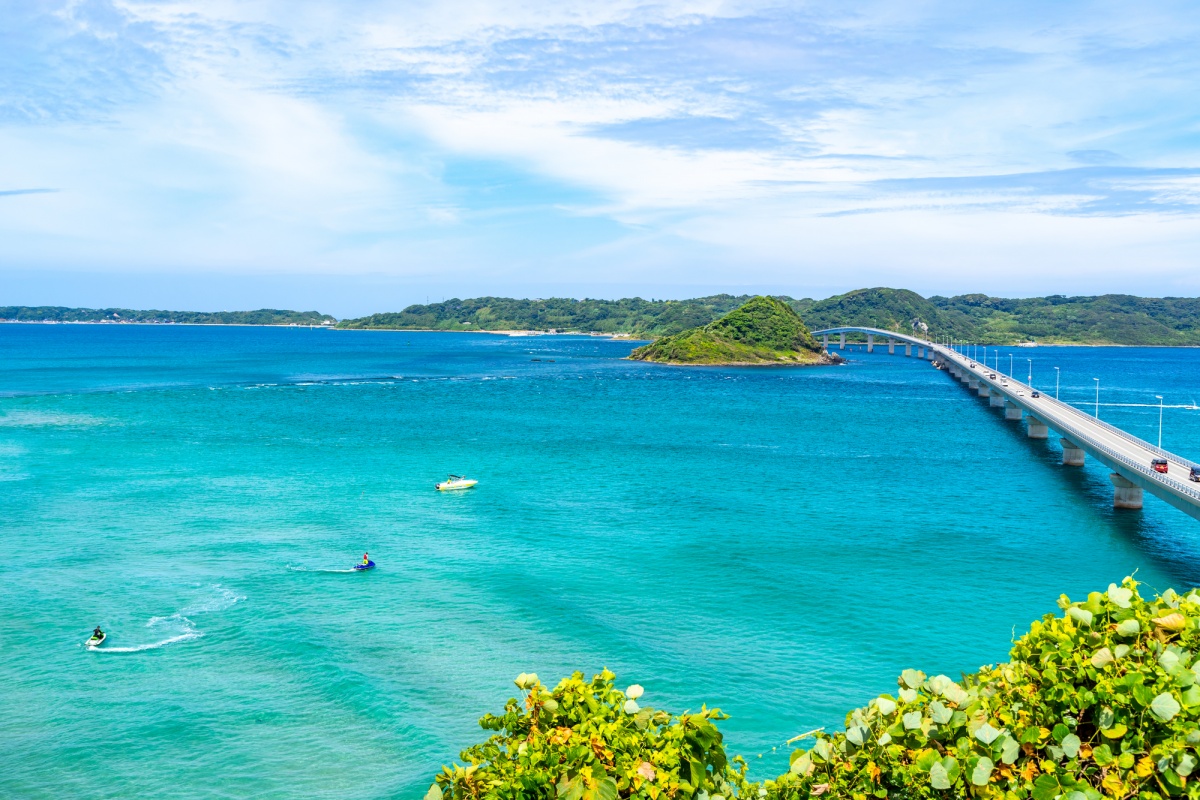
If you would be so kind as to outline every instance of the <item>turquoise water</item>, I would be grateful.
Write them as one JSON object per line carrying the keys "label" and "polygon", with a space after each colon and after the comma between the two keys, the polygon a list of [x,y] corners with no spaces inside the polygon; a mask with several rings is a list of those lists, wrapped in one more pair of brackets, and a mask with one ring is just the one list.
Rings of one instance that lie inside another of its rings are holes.
{"label": "turquoise water", "polygon": [[[786,767],[785,739],[814,726],[838,724],[846,710],[889,688],[905,666],[954,675],[1004,658],[1011,636],[1054,607],[1059,592],[1079,596],[1133,572],[1154,589],[1200,583],[1200,524],[1154,498],[1142,512],[1114,512],[1103,468],[1063,469],[1056,440],[1034,441],[951,379],[913,358],[856,352],[849,366],[802,370],[669,368],[620,360],[633,344],[592,338],[313,331],[304,329],[0,325],[0,795],[27,798],[420,797],[439,766],[481,735],[475,720],[513,694],[513,676],[534,670],[545,680],[605,666],[646,687],[645,704],[681,710],[709,703],[727,711],[727,743],[764,776]],[[1100,376],[1103,402],[1188,403],[1200,394],[1200,350],[1040,348],[1016,354],[1034,359],[1034,380],[1053,389],[1053,365],[1062,367],[1062,399],[1088,404]],[[1200,456],[1200,411],[1167,410],[1163,446]],[[1157,437],[1158,409],[1103,406],[1100,415],[1147,437]],[[447,496],[432,489],[450,471],[477,477],[478,489]],[[101,652],[79,647],[97,623],[111,634]],[[369,574],[345,572],[366,549],[380,566]]]}

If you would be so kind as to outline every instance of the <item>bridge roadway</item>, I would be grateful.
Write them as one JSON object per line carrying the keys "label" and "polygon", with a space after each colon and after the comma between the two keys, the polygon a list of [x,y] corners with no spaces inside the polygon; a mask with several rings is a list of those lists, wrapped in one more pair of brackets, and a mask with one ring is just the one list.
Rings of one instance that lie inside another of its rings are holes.
{"label": "bridge roadway", "polygon": [[[1110,480],[1114,487],[1114,505],[1119,508],[1141,508],[1144,489],[1200,520],[1200,484],[1189,481],[1192,468],[1200,464],[1157,447],[1099,419],[1043,393],[1033,397],[1034,388],[981,362],[977,362],[950,348],[913,336],[873,328],[849,326],[813,331],[814,336],[823,338],[827,350],[830,335],[840,335],[840,347],[845,348],[845,333],[867,334],[869,350],[880,344],[872,340],[882,338],[893,353],[895,344],[903,344],[909,356],[915,347],[919,355],[930,360],[941,360],[949,372],[995,406],[1004,405],[1006,419],[1017,420],[1026,417],[1028,435],[1032,438],[1047,438],[1047,429],[1054,429],[1061,437],[1064,466],[1082,466],[1085,452],[1112,470]],[[1167,459],[1168,473],[1159,473],[1150,466],[1155,458]]]}

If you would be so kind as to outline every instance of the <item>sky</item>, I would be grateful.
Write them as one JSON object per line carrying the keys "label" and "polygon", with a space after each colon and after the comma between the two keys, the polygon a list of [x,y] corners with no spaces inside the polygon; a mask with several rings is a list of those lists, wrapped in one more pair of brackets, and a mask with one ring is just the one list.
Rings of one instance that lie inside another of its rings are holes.
{"label": "sky", "polygon": [[1120,292],[1148,296],[1200,294],[1200,3],[1188,2],[810,2],[450,0],[310,2],[306,0],[0,0],[0,304],[150,307],[210,310],[285,306],[353,316],[457,296],[687,297],[726,291],[820,297],[868,286],[905,287],[927,295],[981,292],[1002,296]]}

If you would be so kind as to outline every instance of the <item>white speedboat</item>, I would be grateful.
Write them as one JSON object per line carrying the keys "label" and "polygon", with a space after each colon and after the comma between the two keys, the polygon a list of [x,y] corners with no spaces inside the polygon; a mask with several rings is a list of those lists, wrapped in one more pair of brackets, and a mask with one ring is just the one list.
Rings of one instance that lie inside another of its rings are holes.
{"label": "white speedboat", "polygon": [[470,488],[476,485],[478,481],[474,479],[470,479],[464,476],[450,475],[446,481],[436,484],[437,490],[442,491],[465,489]]}

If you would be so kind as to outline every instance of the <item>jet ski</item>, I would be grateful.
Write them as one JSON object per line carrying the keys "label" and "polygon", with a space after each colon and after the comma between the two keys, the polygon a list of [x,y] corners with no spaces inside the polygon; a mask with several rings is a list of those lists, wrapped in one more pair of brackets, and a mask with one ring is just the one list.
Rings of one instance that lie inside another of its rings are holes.
{"label": "jet ski", "polygon": [[100,646],[107,638],[107,634],[103,632],[98,636],[94,634],[85,642],[85,647],[92,648]]}
{"label": "jet ski", "polygon": [[367,564],[359,564],[354,566],[353,569],[356,571],[363,571],[367,570],[374,569],[376,565],[374,561],[368,560]]}

